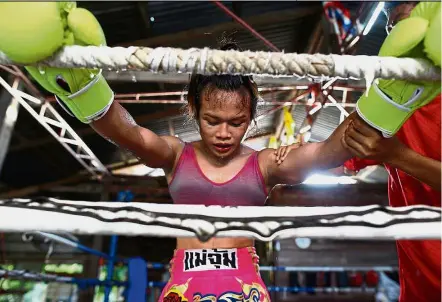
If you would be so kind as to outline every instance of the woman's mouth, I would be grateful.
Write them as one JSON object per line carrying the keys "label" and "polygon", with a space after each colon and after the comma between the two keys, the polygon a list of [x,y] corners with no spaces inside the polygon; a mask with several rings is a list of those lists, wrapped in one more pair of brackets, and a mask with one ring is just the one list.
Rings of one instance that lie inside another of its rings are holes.
{"label": "woman's mouth", "polygon": [[214,144],[215,149],[220,153],[225,153],[229,151],[232,147],[234,145],[228,144]]}

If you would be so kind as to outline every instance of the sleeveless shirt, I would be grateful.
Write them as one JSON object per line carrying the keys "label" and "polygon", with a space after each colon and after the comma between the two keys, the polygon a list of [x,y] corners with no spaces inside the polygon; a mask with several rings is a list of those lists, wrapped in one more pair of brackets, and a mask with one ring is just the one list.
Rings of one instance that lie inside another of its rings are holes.
{"label": "sleeveless shirt", "polygon": [[247,160],[245,164],[239,172],[231,179],[222,183],[215,183],[206,177],[200,167],[197,161],[196,154],[193,147],[190,143],[186,143],[181,154],[168,189],[175,204],[219,205],[222,206],[264,206],[267,196],[267,192],[264,180],[258,164],[258,152],[254,152]]}

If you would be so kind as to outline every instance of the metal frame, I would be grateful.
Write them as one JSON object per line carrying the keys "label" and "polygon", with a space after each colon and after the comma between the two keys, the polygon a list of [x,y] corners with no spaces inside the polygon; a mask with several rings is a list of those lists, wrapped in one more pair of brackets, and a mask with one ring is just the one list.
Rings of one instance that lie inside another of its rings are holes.
{"label": "metal frame", "polygon": [[[337,86],[333,85],[337,80],[337,78],[333,78],[326,83],[321,87],[317,84],[315,89],[312,89],[312,100],[311,102],[312,106],[307,110],[306,117],[300,129],[302,129],[306,121],[311,129],[321,108],[325,106],[327,102],[333,104],[341,111],[340,118],[340,124],[349,114],[343,107],[348,107],[347,103],[348,99],[348,93],[356,90],[361,91],[365,90],[365,87],[357,89],[353,89],[356,87],[346,87],[341,85]],[[353,49],[356,43],[360,41],[363,30],[359,32],[356,37],[349,39],[350,30],[346,32],[343,38],[340,37],[344,31],[339,27],[335,19],[334,19],[329,22],[333,30],[338,42],[339,53],[342,55]],[[358,13],[358,16],[352,20],[352,27],[355,27],[359,31],[359,18],[362,12],[362,6]],[[340,103],[336,101],[332,94],[336,90],[342,90],[342,102]],[[318,104],[316,101],[316,97],[320,97],[324,100]],[[347,44],[347,40],[350,40]],[[313,88],[313,85],[310,86]]]}
{"label": "metal frame", "polygon": [[[50,104],[53,99],[43,102],[30,95],[20,92],[20,95],[24,98],[19,98],[20,103],[52,136],[56,138],[59,143],[93,176],[98,177],[102,174],[110,174],[107,169],[75,132]],[[318,107],[337,106],[341,111],[341,122],[347,113],[343,107],[351,107],[355,104],[347,104],[348,92],[356,90],[363,90],[358,87],[342,86],[334,86],[331,90],[341,88],[343,93],[343,103],[336,102],[327,86],[333,84],[335,80],[332,80],[318,91],[325,100],[321,103],[316,102],[317,95],[311,100],[305,103],[307,116],[306,120],[310,121],[314,121],[314,115],[320,110],[316,110],[310,115],[311,110]],[[179,104],[185,103],[182,90],[181,92],[170,92],[158,93],[117,95],[115,99],[121,103],[156,103]],[[280,51],[277,47],[256,31],[247,23],[232,12],[219,1],[212,2],[238,23],[249,31],[256,37],[264,42],[270,48],[276,51]],[[21,70],[14,66],[10,67],[0,66],[2,68],[19,78],[37,95],[39,94],[38,90],[21,71]],[[300,90],[305,89],[316,92],[319,84],[314,83],[303,87],[299,86],[270,88],[261,88],[262,93],[283,90]],[[288,102],[275,102],[273,101],[261,103],[267,105],[276,105],[268,113],[272,112],[294,103],[293,100]],[[354,38],[346,45],[340,45],[340,48],[344,47],[348,49],[353,47],[359,39],[360,35]],[[144,99],[156,96],[167,96],[179,96],[179,99]],[[33,102],[40,106],[38,111],[27,102]],[[347,40],[348,32],[346,36],[343,40]],[[357,17],[354,23],[359,22]],[[340,30],[335,27],[334,30]],[[315,87],[315,91],[311,89]]]}
{"label": "metal frame", "polygon": [[[88,172],[95,177],[99,177],[104,174],[110,174],[107,169],[86,144],[71,127],[61,116],[49,102],[45,101],[44,102],[26,93],[12,87],[0,76],[0,83],[20,104],[24,108],[63,146]],[[30,103],[34,104],[31,107]]]}
{"label": "metal frame", "polygon": [[[10,144],[11,137],[18,117],[19,108],[19,104],[15,98],[11,96],[11,100],[5,109],[4,117],[0,124],[0,171],[2,170],[7,151]],[[21,79],[15,77],[12,86],[13,89],[17,89],[21,83]],[[5,101],[6,104],[8,100],[2,100],[3,96],[0,96],[0,101]],[[8,97],[8,95],[5,96]]]}

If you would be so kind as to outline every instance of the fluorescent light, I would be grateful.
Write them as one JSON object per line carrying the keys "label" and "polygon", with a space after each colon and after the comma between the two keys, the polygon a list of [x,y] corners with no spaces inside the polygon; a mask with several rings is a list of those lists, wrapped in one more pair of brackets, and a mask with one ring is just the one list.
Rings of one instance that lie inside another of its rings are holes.
{"label": "fluorescent light", "polygon": [[336,176],[320,174],[314,174],[309,177],[303,182],[304,184],[313,185],[335,185],[342,184],[340,185],[349,184],[356,184],[357,180],[347,176]]}
{"label": "fluorescent light", "polygon": [[162,169],[158,169],[147,167],[148,166],[142,164],[138,164],[133,166],[117,169],[111,172],[114,174],[119,175],[143,176],[144,176],[148,175],[154,177],[160,176],[164,176],[165,175],[163,170]]}
{"label": "fluorescent light", "polygon": [[373,13],[365,28],[363,32],[363,35],[367,35],[370,31],[372,27],[376,21],[383,8],[384,8],[385,2],[379,2],[379,3]]}
{"label": "fluorescent light", "polygon": [[311,136],[312,133],[310,132],[306,132],[303,137],[304,142],[306,143],[310,140]]}
{"label": "fluorescent light", "polygon": [[360,37],[361,36],[358,36],[355,38],[354,39],[349,45],[348,48],[351,48],[359,41]]}
{"label": "fluorescent light", "polygon": [[152,171],[148,173],[149,176],[154,177],[165,176],[165,174],[163,170],[164,169],[160,169],[156,168],[158,169],[153,169]]}
{"label": "fluorescent light", "polygon": [[305,133],[311,129],[311,126],[309,125],[307,125],[305,126],[298,131],[302,134]]}

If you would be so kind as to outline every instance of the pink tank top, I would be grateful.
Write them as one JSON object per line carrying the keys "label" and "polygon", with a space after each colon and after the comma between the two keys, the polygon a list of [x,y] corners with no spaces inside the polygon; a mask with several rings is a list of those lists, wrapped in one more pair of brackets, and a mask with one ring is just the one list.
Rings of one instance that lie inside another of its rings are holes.
{"label": "pink tank top", "polygon": [[214,205],[229,206],[260,206],[264,205],[267,197],[266,187],[258,163],[258,152],[254,152],[249,158],[241,170],[229,181],[222,183],[216,183],[212,181],[205,176],[197,163],[195,151],[190,143],[186,143],[181,155],[171,182],[168,189],[175,204],[183,204]]}

